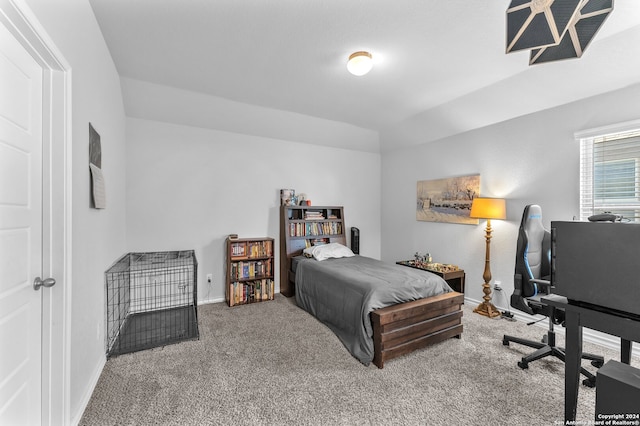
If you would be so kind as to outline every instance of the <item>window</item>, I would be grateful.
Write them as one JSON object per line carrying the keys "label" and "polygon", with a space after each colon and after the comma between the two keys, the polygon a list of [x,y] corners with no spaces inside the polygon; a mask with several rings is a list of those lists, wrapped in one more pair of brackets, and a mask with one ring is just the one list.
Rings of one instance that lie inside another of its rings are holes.
{"label": "window", "polygon": [[640,121],[604,129],[599,129],[575,135],[580,141],[580,212],[581,220],[585,220],[593,214],[608,212],[621,215],[625,220],[640,222]]}

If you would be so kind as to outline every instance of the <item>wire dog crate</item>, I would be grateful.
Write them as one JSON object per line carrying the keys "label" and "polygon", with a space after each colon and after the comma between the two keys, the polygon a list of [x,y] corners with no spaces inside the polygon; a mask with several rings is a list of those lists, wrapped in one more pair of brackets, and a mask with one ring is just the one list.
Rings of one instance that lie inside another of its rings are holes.
{"label": "wire dog crate", "polygon": [[105,273],[106,297],[106,352],[109,357],[179,342],[179,341],[199,338],[197,315],[197,262],[194,251],[181,251],[138,253],[128,253],[116,261]]}

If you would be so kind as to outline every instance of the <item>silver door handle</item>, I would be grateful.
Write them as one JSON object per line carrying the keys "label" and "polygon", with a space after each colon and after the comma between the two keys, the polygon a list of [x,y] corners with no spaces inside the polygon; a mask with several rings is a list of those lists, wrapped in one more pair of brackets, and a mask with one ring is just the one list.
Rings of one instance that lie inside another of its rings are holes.
{"label": "silver door handle", "polygon": [[33,284],[34,290],[38,290],[42,287],[44,287],[48,288],[53,286],[56,284],[56,280],[53,278],[48,278],[44,280],[43,281],[40,277],[36,277]]}

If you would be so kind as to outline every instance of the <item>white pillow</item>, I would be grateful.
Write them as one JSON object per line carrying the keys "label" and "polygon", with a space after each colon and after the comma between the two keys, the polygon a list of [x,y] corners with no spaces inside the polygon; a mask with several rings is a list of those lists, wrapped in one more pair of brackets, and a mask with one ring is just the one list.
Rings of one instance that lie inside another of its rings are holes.
{"label": "white pillow", "polygon": [[349,248],[341,244],[337,243],[331,243],[324,245],[320,245],[314,246],[304,249],[304,254],[308,257],[313,256],[316,260],[321,261],[330,258],[334,258],[351,257],[355,255]]}

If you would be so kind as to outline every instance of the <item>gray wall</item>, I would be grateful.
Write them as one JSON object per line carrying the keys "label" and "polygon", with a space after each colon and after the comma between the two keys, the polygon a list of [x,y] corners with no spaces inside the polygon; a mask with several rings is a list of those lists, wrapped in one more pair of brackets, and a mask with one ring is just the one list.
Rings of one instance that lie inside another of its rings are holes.
{"label": "gray wall", "polygon": [[[507,121],[429,143],[382,154],[382,259],[389,262],[410,257],[416,251],[430,251],[435,261],[458,264],[467,272],[467,298],[480,300],[485,251],[484,229],[485,221],[481,220],[479,226],[415,221],[416,181],[472,174],[481,174],[481,196],[507,198],[507,221],[492,221],[491,269],[494,280],[502,281],[505,296],[509,296],[513,289],[514,260],[518,228],[524,206],[533,203],[541,205],[546,226],[553,220],[571,220],[579,215],[579,143],[574,140],[574,132],[637,119],[640,108],[640,84],[631,87]],[[506,307],[506,298],[498,298],[497,303]],[[383,145],[389,141],[381,140]]]}
{"label": "gray wall", "polygon": [[[27,0],[28,5],[71,67],[72,81],[71,117],[72,121],[72,163],[68,167],[73,179],[69,194],[72,198],[72,265],[69,282],[59,283],[56,287],[63,285],[71,290],[70,340],[69,409],[72,422],[78,421],[105,363],[104,326],[104,270],[125,251],[125,116],[119,77],[88,0],[67,0],[63,2],[53,2],[49,0]],[[90,121],[101,137],[102,151],[102,167],[106,184],[107,208],[102,210],[90,209],[89,152],[89,125]]]}
{"label": "gray wall", "polygon": [[[127,123],[127,251],[148,251],[194,249],[198,260],[198,297],[200,301],[218,301],[224,298],[225,238],[229,233],[236,233],[241,237],[274,237],[279,248],[279,224],[280,188],[291,188],[306,193],[313,205],[344,205],[346,227],[358,226],[363,234],[361,253],[374,258],[380,258],[380,154],[308,144],[141,119],[128,118]],[[205,278],[208,273],[213,273],[213,282],[208,284]],[[279,269],[276,268],[276,290],[279,291]],[[280,255],[276,249],[276,263]]]}

